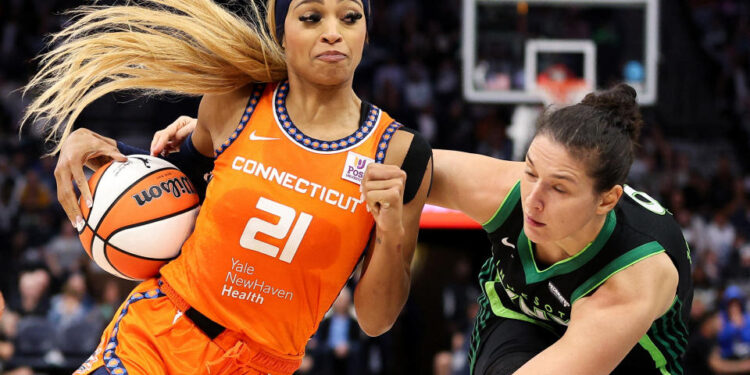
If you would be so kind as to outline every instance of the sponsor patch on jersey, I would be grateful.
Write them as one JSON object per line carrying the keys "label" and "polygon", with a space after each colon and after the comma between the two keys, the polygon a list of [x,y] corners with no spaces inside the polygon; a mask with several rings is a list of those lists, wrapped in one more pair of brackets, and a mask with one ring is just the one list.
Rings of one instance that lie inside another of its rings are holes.
{"label": "sponsor patch on jersey", "polygon": [[347,158],[342,175],[342,179],[352,182],[356,184],[361,184],[367,165],[373,162],[375,160],[359,154],[352,151],[348,152]]}

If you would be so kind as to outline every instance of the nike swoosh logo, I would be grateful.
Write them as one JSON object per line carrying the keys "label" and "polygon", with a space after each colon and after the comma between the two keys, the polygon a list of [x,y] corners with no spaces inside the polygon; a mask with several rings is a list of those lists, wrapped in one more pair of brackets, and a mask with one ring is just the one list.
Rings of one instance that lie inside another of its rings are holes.
{"label": "nike swoosh logo", "polygon": [[508,237],[505,237],[501,239],[501,243],[504,245],[514,249],[517,247],[515,245],[508,241]]}
{"label": "nike swoosh logo", "polygon": [[257,136],[255,133],[255,131],[254,131],[250,134],[249,139],[252,141],[260,141],[273,140],[277,140],[280,138],[265,137],[261,136]]}

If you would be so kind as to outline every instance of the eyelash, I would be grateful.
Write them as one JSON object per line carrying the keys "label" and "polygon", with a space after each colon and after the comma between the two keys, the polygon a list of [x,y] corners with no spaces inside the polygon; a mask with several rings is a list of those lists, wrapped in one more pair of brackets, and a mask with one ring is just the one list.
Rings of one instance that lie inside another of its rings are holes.
{"label": "eyelash", "polygon": [[312,13],[312,14],[300,16],[299,20],[303,22],[307,22],[316,23],[320,21],[322,17],[320,14],[316,13]]}
{"label": "eyelash", "polygon": [[357,22],[359,20],[363,18],[363,17],[362,13],[351,11],[353,12],[348,12],[344,17],[345,22],[349,24],[353,24]]}
{"label": "eyelash", "polygon": [[[564,194],[566,191],[558,186],[553,186],[553,190],[557,191],[556,192]],[[525,170],[525,174],[532,178],[536,178],[536,176],[531,172],[527,170],[526,172]]]}
{"label": "eyelash", "polygon": [[[355,23],[359,20],[363,18],[362,13],[351,11],[346,14],[343,18],[344,22],[351,25]],[[300,21],[305,22],[315,23],[319,22],[322,18],[321,14],[317,13],[312,13],[312,14],[300,16],[299,19]]]}

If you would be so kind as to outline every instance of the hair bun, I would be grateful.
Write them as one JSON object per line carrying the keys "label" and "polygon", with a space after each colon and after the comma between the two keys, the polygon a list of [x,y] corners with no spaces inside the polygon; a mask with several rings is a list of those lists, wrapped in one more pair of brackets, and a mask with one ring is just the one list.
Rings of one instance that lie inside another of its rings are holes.
{"label": "hair bun", "polygon": [[624,83],[620,83],[615,86],[607,90],[589,94],[582,100],[581,104],[588,105],[609,113],[611,120],[611,125],[618,128],[627,133],[633,142],[637,142],[643,123],[642,117],[636,99],[637,94],[634,88]]}

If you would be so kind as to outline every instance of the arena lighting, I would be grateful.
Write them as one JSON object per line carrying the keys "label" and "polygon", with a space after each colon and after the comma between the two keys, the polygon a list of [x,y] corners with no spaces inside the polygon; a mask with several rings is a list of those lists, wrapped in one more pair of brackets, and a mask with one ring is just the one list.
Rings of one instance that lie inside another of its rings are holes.
{"label": "arena lighting", "polygon": [[481,225],[464,214],[458,211],[426,204],[423,209],[420,221],[420,228],[427,229],[482,229]]}

